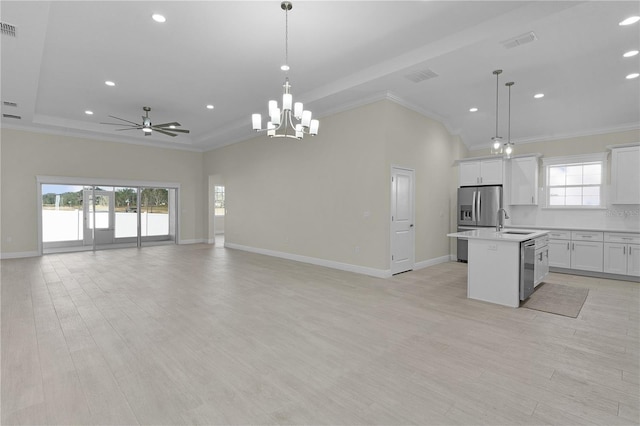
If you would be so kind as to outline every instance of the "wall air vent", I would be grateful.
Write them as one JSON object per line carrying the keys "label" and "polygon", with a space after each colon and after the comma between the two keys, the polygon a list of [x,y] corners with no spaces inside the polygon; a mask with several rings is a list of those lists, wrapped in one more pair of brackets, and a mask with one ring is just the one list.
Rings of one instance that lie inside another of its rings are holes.
{"label": "wall air vent", "polygon": [[2,114],[3,118],[8,118],[21,120],[21,116],[10,114]]}
{"label": "wall air vent", "polygon": [[4,22],[0,22],[0,31],[2,35],[8,35],[6,36],[16,37],[16,27],[13,25]]}
{"label": "wall air vent", "polygon": [[419,70],[411,73],[405,76],[407,79],[415,83],[418,83],[422,81],[437,77],[439,75],[430,69],[426,69],[424,70]]}
{"label": "wall air vent", "polygon": [[5,106],[12,107],[17,107],[18,105],[17,103],[8,101],[3,101],[3,105]]}
{"label": "wall air vent", "polygon": [[534,32],[529,32],[504,41],[500,42],[504,48],[509,49],[525,44],[535,41],[537,37]]}

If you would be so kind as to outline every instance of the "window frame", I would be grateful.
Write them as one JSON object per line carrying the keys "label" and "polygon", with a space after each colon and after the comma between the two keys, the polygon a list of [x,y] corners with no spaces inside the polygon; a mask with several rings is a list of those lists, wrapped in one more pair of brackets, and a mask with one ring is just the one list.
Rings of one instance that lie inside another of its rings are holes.
{"label": "window frame", "polygon": [[[608,152],[556,157],[543,158],[542,164],[544,176],[544,191],[545,199],[543,209],[560,210],[602,210],[606,209],[607,201],[607,162]],[[601,163],[601,179],[599,185],[565,185],[564,188],[573,187],[600,186],[600,204],[592,206],[586,205],[563,205],[559,206],[550,204],[550,190],[549,173],[550,167],[563,165],[570,166],[584,165],[590,163]]]}

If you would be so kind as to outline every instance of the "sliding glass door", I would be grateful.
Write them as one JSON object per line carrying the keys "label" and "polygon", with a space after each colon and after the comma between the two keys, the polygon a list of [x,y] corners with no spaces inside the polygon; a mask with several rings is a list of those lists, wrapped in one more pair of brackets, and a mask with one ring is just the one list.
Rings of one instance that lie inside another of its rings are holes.
{"label": "sliding glass door", "polygon": [[177,242],[177,188],[148,186],[68,185],[49,183],[40,183],[42,203],[40,211],[42,247],[43,253],[66,251],[93,250],[173,243]]}

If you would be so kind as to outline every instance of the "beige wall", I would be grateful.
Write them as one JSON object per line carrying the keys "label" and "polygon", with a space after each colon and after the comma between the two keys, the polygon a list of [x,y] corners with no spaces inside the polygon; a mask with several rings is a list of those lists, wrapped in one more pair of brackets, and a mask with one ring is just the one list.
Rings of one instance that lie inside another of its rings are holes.
{"label": "beige wall", "polygon": [[174,182],[181,184],[180,199],[180,238],[184,241],[204,239],[204,217],[206,202],[203,202],[204,188],[202,169],[202,154],[198,153],[133,145],[7,129],[1,129],[0,149],[1,153],[1,196],[2,204],[1,228],[1,250],[2,254],[36,252],[38,248],[37,225],[37,211],[38,207],[36,175],[143,181]]}
{"label": "beige wall", "polygon": [[270,139],[263,136],[205,153],[205,175],[217,175],[225,184],[227,211],[224,242],[248,247],[292,254],[381,270],[390,269],[390,174],[392,165],[416,169],[416,263],[449,255],[450,243],[445,234],[450,230],[452,198],[454,193],[452,163],[462,153],[466,153],[458,138],[452,137],[441,124],[389,101],[381,101],[322,119],[320,134],[314,138],[307,137],[303,141]]}

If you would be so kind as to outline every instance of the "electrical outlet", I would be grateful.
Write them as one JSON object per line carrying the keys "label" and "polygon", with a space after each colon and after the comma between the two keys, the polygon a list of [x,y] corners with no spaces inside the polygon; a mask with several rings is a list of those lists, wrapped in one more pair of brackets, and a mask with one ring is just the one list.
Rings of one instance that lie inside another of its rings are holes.
{"label": "electrical outlet", "polygon": [[497,244],[490,244],[486,247],[488,247],[488,250],[493,251],[497,251]]}

